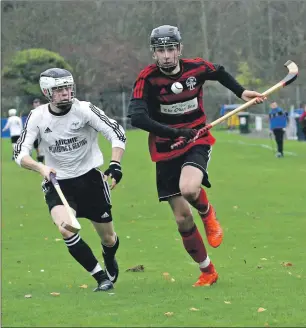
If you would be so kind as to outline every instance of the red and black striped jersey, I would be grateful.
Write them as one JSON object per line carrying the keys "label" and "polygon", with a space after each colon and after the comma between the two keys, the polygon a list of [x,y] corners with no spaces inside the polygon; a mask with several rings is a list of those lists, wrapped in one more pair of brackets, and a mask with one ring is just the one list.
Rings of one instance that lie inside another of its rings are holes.
{"label": "red and black striped jersey", "polygon": [[[236,80],[227,73],[222,66],[211,63],[201,58],[193,59],[180,59],[180,72],[175,75],[166,75],[154,64],[148,66],[140,72],[134,85],[128,112],[129,118],[133,115],[145,112],[153,120],[167,126],[174,128],[193,128],[198,129],[204,126],[206,122],[206,116],[203,104],[203,91],[202,87],[206,80],[214,80],[218,81],[230,89],[239,97],[245,89],[238,84]],[[187,145],[184,149],[171,150],[170,145],[174,142],[169,138],[162,138],[151,132],[149,138],[149,147],[152,160],[157,161],[167,160],[181,155],[195,145],[202,144],[207,144],[212,145],[215,141],[214,137],[209,133],[195,142]],[[170,89],[175,82],[179,82],[183,87],[182,92],[176,94]]]}

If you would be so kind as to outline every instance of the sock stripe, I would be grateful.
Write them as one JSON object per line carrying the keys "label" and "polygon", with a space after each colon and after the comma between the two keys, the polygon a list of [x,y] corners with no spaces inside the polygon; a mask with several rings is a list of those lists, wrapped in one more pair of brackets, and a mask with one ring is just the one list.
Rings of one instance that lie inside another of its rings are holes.
{"label": "sock stripe", "polygon": [[78,233],[74,234],[73,236],[66,238],[64,238],[64,241],[68,241],[69,242],[75,239],[78,235]]}
{"label": "sock stripe", "polygon": [[203,217],[204,217],[209,214],[210,210],[210,206],[211,207],[209,203],[208,202],[207,209],[205,212],[198,211],[200,216]]}
{"label": "sock stripe", "polygon": [[68,247],[71,246],[72,246],[79,242],[81,238],[79,234],[75,234],[75,235],[67,239],[64,239],[65,242]]}

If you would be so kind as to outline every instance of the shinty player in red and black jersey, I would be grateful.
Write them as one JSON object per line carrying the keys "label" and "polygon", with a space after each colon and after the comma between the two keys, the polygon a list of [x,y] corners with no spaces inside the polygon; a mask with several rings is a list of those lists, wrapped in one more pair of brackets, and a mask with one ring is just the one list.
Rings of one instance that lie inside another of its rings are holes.
{"label": "shinty player in red and black jersey", "polygon": [[177,138],[183,138],[187,141],[194,138],[198,130],[206,124],[206,116],[203,105],[203,92],[202,87],[206,80],[214,80],[219,82],[246,102],[258,96],[257,103],[261,103],[264,99],[261,94],[254,91],[245,90],[221,65],[216,65],[201,58],[189,59],[178,59],[182,51],[181,36],[177,27],[165,25],[153,29],[150,40],[155,64],[150,65],[141,71],[134,85],[128,111],[132,125],[149,132],[149,148],[152,160],[156,165],[156,176],[159,201],[168,201],[172,209],[185,249],[199,266],[201,274],[194,286],[206,286],[211,285],[217,281],[218,275],[208,255],[200,233],[197,228],[192,215],[190,205],[197,209],[204,225],[209,245],[216,248],[221,244],[223,237],[223,232],[212,206],[209,202],[205,191],[202,186],[211,187],[208,177],[207,168],[210,158],[211,146],[215,143],[215,139],[210,132],[181,149],[171,150],[170,146]]}

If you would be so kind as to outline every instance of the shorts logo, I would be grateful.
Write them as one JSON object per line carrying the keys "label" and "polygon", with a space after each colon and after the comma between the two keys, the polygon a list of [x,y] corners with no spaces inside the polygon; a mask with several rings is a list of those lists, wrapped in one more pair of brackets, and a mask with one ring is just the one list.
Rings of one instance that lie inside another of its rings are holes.
{"label": "shorts logo", "polygon": [[186,86],[187,86],[189,90],[194,90],[195,88],[195,86],[197,82],[196,78],[194,76],[190,76],[186,81]]}
{"label": "shorts logo", "polygon": [[100,217],[104,219],[109,217],[109,214],[106,212]]}

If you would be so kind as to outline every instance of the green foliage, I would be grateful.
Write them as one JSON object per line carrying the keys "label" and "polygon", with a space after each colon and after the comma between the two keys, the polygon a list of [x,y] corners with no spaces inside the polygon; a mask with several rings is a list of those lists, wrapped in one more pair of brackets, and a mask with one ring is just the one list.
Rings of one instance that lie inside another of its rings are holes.
{"label": "green foliage", "polygon": [[250,65],[246,62],[239,62],[238,66],[238,70],[239,74],[236,77],[237,81],[245,87],[254,88],[262,86],[263,82],[261,79],[255,77],[249,66]]}
{"label": "green foliage", "polygon": [[12,84],[14,88],[18,88],[21,94],[36,97],[40,96],[41,92],[38,84],[40,73],[49,68],[54,67],[64,68],[72,72],[72,67],[67,63],[63,57],[56,53],[42,48],[33,48],[20,51],[15,54],[8,65],[3,70],[2,76]]}

